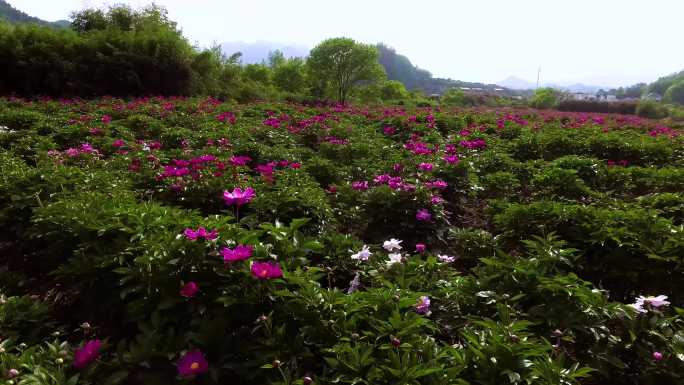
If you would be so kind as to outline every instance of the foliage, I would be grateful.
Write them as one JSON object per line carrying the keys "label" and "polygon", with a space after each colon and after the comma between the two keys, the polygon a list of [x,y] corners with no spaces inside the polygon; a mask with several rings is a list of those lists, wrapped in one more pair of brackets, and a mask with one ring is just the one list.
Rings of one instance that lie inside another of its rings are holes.
{"label": "foliage", "polygon": [[659,103],[654,101],[648,100],[643,100],[638,103],[636,110],[636,114],[639,116],[654,119],[658,119],[666,117],[668,113],[667,108]]}
{"label": "foliage", "polygon": [[559,92],[552,88],[541,88],[536,90],[533,96],[530,101],[530,105],[534,108],[538,108],[543,109],[553,108],[558,102],[559,96]]}
{"label": "foliage", "polygon": [[324,84],[331,89],[338,102],[344,103],[350,91],[361,82],[373,82],[383,78],[386,74],[378,61],[378,50],[373,46],[365,45],[348,38],[333,38],[321,42],[311,50],[307,63],[310,74],[315,82]]}
{"label": "foliage", "polygon": [[[224,92],[227,102],[208,97],[162,97],[78,99],[0,98],[0,377],[8,384],[313,384],[593,385],[682,384],[684,369],[684,283],[681,259],[684,254],[684,148],[680,129],[636,116],[506,108],[433,106],[275,103],[269,102],[236,103],[232,100],[293,90],[277,79],[280,69],[292,64],[312,88],[301,61],[273,55],[267,64],[246,68],[212,48],[194,57],[190,64],[201,82],[223,79],[235,89],[198,88],[204,92]],[[404,92],[397,83],[360,84],[352,96],[360,98],[365,91],[382,103]],[[121,11],[104,31],[125,28],[132,13]]]}
{"label": "foliage", "polygon": [[666,91],[664,95],[665,100],[682,105],[684,102],[684,79],[678,81],[669,87]]}

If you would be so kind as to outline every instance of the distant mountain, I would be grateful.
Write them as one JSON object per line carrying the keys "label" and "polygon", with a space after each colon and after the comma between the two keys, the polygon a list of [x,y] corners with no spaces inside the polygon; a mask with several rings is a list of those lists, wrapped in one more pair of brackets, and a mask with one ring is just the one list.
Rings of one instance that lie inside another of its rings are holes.
{"label": "distant mountain", "polygon": [[514,76],[510,76],[505,79],[496,83],[497,84],[503,87],[518,90],[523,90],[532,89],[536,88],[536,83],[531,82]]}
{"label": "distant mountain", "polygon": [[238,52],[242,53],[241,60],[243,64],[256,64],[268,60],[269,53],[275,50],[281,50],[285,57],[305,57],[309,55],[310,50],[307,46],[274,42],[272,41],[258,41],[253,43],[239,42],[227,42],[221,44],[222,52],[228,56]]}
{"label": "distant mountain", "polygon": [[[588,85],[581,83],[568,84],[542,83],[540,87],[548,87],[567,92],[580,93],[595,93],[602,89],[606,90],[610,87],[604,87],[592,85]],[[535,83],[513,76],[509,76],[509,77],[496,83],[500,86],[516,90],[529,90],[537,88]]]}
{"label": "distant mountain", "polygon": [[29,15],[21,11],[16,9],[4,0],[0,0],[0,19],[3,19],[13,23],[32,23],[44,25],[51,25],[57,27],[68,27],[70,24],[70,22],[66,20],[60,20],[55,22],[51,22],[40,19]]}

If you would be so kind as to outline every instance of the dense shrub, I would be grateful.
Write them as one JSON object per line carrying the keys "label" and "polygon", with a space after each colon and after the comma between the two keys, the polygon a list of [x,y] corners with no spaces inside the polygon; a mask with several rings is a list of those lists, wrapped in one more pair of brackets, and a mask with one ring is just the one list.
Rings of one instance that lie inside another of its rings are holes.
{"label": "dense shrub", "polygon": [[605,113],[628,114],[632,115],[636,114],[637,104],[636,102],[607,102],[593,101],[571,100],[563,100],[558,103],[558,110],[562,111],[583,112]]}
{"label": "dense shrub", "polygon": [[636,114],[639,116],[648,118],[657,119],[663,118],[667,116],[668,112],[666,107],[654,101],[648,100],[643,100],[638,103],[636,110]]}

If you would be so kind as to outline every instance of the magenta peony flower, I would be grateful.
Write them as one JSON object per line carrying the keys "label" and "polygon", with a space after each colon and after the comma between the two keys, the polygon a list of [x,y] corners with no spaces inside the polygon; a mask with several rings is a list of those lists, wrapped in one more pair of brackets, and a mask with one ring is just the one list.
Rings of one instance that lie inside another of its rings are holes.
{"label": "magenta peony flower", "polygon": [[222,248],[221,253],[223,256],[225,263],[230,263],[245,260],[251,257],[253,253],[253,245],[241,245],[241,244],[232,249],[226,247]]}
{"label": "magenta peony flower", "polygon": [[459,159],[458,155],[446,155],[442,158],[446,163],[451,164],[455,164],[459,163],[460,159]]}
{"label": "magenta peony flower", "polygon": [[423,171],[432,171],[433,167],[433,165],[432,163],[422,162],[423,163],[419,163],[418,168]]}
{"label": "magenta peony flower", "polygon": [[231,164],[234,166],[244,166],[248,164],[252,159],[250,157],[246,156],[232,156],[230,159]]}
{"label": "magenta peony flower", "polygon": [[224,191],[223,196],[224,200],[228,206],[234,205],[239,207],[250,202],[255,196],[255,192],[253,188],[249,187],[243,190],[239,188],[235,188],[232,192]]}
{"label": "magenta peony flower", "polygon": [[434,205],[438,205],[444,203],[445,201],[441,196],[437,195],[433,195],[432,197],[431,195],[431,203]]}
{"label": "magenta peony flower", "polygon": [[187,352],[179,359],[177,363],[178,373],[181,377],[190,377],[204,373],[208,370],[208,363],[203,354],[200,350],[195,350]]}
{"label": "magenta peony flower", "polygon": [[369,186],[367,181],[354,181],[352,184],[352,188],[355,190],[364,191],[362,190],[366,190],[370,187]]}
{"label": "magenta peony flower", "polygon": [[272,279],[282,277],[283,273],[279,265],[275,263],[271,262],[253,262],[251,269],[252,275],[256,278],[264,280],[265,279]]}
{"label": "magenta peony flower", "polygon": [[188,298],[194,297],[199,291],[199,287],[198,286],[195,282],[191,281],[189,282],[188,282],[181,288],[180,292],[179,292],[181,296]]}
{"label": "magenta peony flower", "polygon": [[436,180],[428,182],[425,182],[425,187],[428,188],[444,189],[448,187],[448,183],[440,179],[436,179]]}
{"label": "magenta peony flower", "polygon": [[117,139],[112,143],[112,147],[117,148],[125,147],[126,143],[125,141],[121,139]]}
{"label": "magenta peony flower", "polygon": [[419,243],[415,245],[416,252],[421,253],[425,252],[426,250],[426,245],[422,243]]}
{"label": "magenta peony flower", "polygon": [[88,143],[82,143],[80,147],[79,148],[80,152],[85,153],[95,153],[96,151],[92,144]]}
{"label": "magenta peony flower", "polygon": [[663,354],[660,352],[656,351],[652,353],[652,356],[655,361],[661,361],[663,358]]}
{"label": "magenta peony flower", "polygon": [[421,209],[417,211],[416,215],[416,219],[419,221],[430,221],[432,217],[428,210],[426,209]]}
{"label": "magenta peony flower", "polygon": [[418,301],[415,305],[416,312],[419,314],[424,315],[429,313],[430,301],[429,297],[425,296],[421,296]]}
{"label": "magenta peony flower", "polygon": [[79,369],[81,369],[87,366],[96,359],[98,358],[102,344],[100,340],[90,340],[85,343],[82,347],[75,350],[74,353],[74,357],[73,366]]}
{"label": "magenta peony flower", "polygon": [[218,233],[216,229],[209,232],[203,227],[199,227],[197,231],[195,231],[191,228],[187,228],[183,231],[186,238],[192,240],[196,240],[199,238],[203,238],[206,240],[214,240],[218,237]]}

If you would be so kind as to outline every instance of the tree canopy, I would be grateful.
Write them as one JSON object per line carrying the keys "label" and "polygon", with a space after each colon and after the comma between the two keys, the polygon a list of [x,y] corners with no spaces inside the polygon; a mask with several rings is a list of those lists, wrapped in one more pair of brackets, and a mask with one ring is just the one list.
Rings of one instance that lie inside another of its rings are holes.
{"label": "tree canopy", "polygon": [[339,102],[344,103],[347,99],[349,92],[356,86],[363,82],[372,82],[385,78],[385,71],[378,61],[379,55],[377,48],[371,45],[362,44],[348,38],[333,38],[324,41],[311,50],[307,65],[310,74],[321,86],[331,89]]}
{"label": "tree canopy", "polygon": [[684,79],[682,79],[670,86],[666,91],[664,96],[666,101],[667,101],[684,105]]}

